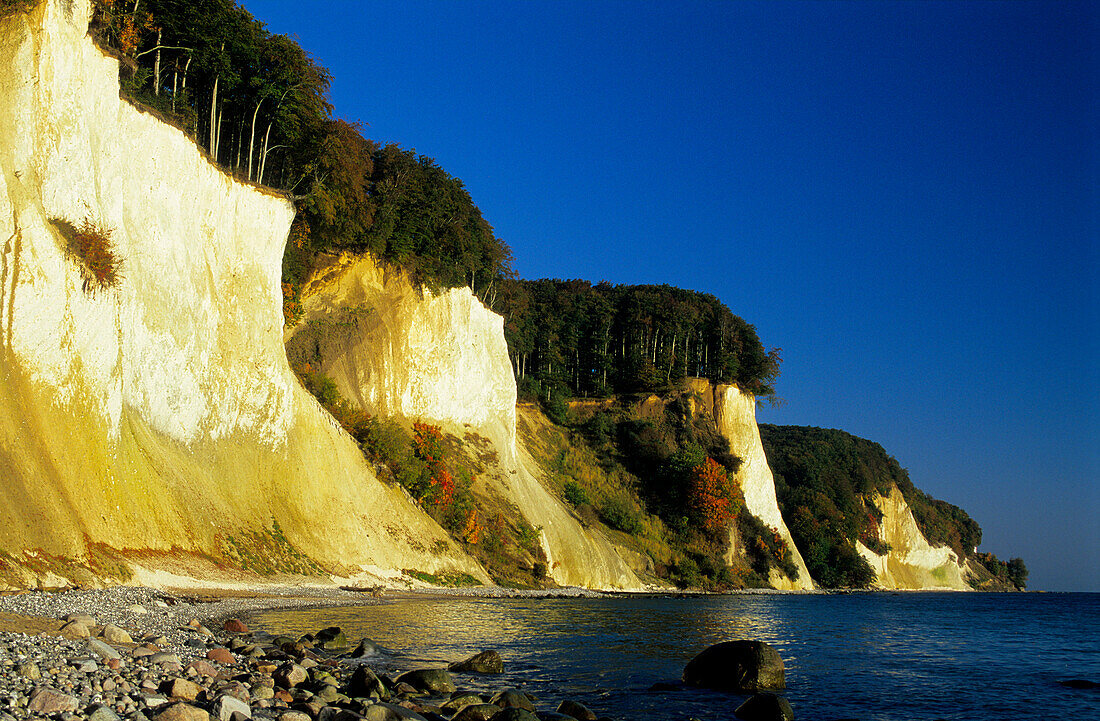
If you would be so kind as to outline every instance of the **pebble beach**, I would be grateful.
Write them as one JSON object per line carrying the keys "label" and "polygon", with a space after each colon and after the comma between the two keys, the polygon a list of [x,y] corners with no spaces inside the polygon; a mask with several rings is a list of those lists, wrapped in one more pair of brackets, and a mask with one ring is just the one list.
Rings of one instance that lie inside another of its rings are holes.
{"label": "pebble beach", "polygon": [[332,588],[265,589],[262,594],[178,594],[147,588],[118,587],[106,589],[30,592],[0,597],[0,711],[0,721],[29,718],[153,721],[243,721],[250,718],[283,721],[385,721],[404,719],[435,721],[511,721],[599,718],[595,713],[565,698],[546,705],[518,690],[503,688],[487,696],[461,690],[465,673],[492,674],[501,660],[491,652],[463,667],[453,664],[451,669],[411,669],[394,677],[376,676],[366,661],[376,652],[371,641],[346,637],[333,626],[299,638],[249,632],[246,621],[248,613],[273,608],[357,605],[373,602],[366,594]]}

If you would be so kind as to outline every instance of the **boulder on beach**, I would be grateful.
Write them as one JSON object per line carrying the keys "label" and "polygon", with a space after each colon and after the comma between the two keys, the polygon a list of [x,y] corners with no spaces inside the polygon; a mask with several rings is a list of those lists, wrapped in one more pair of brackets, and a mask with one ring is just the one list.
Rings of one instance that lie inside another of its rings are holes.
{"label": "boulder on beach", "polygon": [[498,674],[503,673],[503,659],[496,650],[486,650],[460,662],[454,662],[448,666],[449,671],[483,674]]}
{"label": "boulder on beach", "polygon": [[464,707],[450,719],[453,721],[487,721],[501,711],[501,707],[491,704],[471,704]]}
{"label": "boulder on beach", "polygon": [[568,699],[562,701],[557,708],[557,712],[581,721],[594,721],[598,718],[596,714],[580,703]]}
{"label": "boulder on beach", "polygon": [[448,694],[456,690],[449,673],[446,669],[417,669],[401,674],[396,680],[397,684],[404,683],[408,684],[418,691],[434,695]]}
{"label": "boulder on beach", "polygon": [[772,693],[758,693],[749,698],[734,711],[736,717],[745,721],[793,721],[794,717],[793,709],[787,700]]}
{"label": "boulder on beach", "polygon": [[346,635],[340,627],[333,626],[323,629],[316,634],[313,641],[314,645],[330,651],[341,651],[346,649],[349,645]]}
{"label": "boulder on beach", "polygon": [[777,651],[772,646],[760,641],[739,640],[714,644],[689,661],[683,673],[684,684],[722,690],[753,691],[785,688],[785,675],[783,662]]}
{"label": "boulder on beach", "polygon": [[534,712],[535,708],[529,697],[523,692],[513,689],[503,689],[497,693],[491,698],[490,703],[506,708],[519,708]]}

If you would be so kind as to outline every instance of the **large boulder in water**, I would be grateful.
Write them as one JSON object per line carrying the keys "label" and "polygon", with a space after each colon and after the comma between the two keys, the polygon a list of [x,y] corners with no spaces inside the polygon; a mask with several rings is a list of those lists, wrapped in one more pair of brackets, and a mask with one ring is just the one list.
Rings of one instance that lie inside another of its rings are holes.
{"label": "large boulder in water", "polygon": [[787,700],[772,693],[758,693],[749,698],[734,711],[736,717],[745,721],[793,721],[794,717],[793,709]]}
{"label": "large boulder in water", "polygon": [[451,663],[448,667],[449,671],[483,674],[498,674],[503,672],[503,659],[496,650],[486,650],[460,662]]}
{"label": "large boulder in water", "polygon": [[785,688],[785,673],[782,659],[772,646],[760,641],[740,640],[720,643],[707,648],[688,663],[683,673],[684,684],[722,690],[749,691]]}

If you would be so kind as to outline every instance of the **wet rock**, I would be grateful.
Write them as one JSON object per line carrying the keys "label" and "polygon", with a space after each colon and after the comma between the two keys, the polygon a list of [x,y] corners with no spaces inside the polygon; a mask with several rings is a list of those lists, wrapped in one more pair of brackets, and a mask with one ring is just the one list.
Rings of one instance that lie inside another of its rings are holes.
{"label": "wet rock", "polygon": [[326,628],[318,632],[314,638],[314,645],[330,651],[339,651],[344,650],[350,645],[342,629],[334,626]]}
{"label": "wet rock", "polygon": [[364,658],[362,657],[377,655],[379,648],[376,643],[369,639],[362,639],[356,647],[350,652],[347,655],[352,658]]}
{"label": "wet rock", "polygon": [[561,702],[557,708],[557,712],[564,714],[580,721],[594,721],[598,718],[596,714],[580,703],[568,699]]}
{"label": "wet rock", "polygon": [[448,667],[450,671],[484,674],[498,674],[503,672],[503,659],[496,650],[486,650],[460,662],[453,663]]}
{"label": "wet rock", "polygon": [[768,693],[758,693],[749,698],[734,711],[736,717],[745,721],[793,721],[794,717],[793,709],[787,700],[774,694]]}
{"label": "wet rock", "polygon": [[785,673],[782,659],[773,647],[760,641],[739,640],[716,644],[704,650],[688,663],[683,673],[683,680],[686,684],[721,690],[755,691],[767,689],[785,689]]}
{"label": "wet rock", "polygon": [[417,669],[400,675],[396,680],[399,684],[404,683],[409,685],[418,691],[435,695],[448,694],[456,690],[449,673],[446,669]]}
{"label": "wet rock", "polygon": [[1082,679],[1073,679],[1060,681],[1059,684],[1067,688],[1080,689],[1100,689],[1100,683],[1094,681]]}
{"label": "wet rock", "polygon": [[446,703],[442,705],[441,709],[447,713],[453,715],[467,706],[473,705],[484,704],[483,700],[481,696],[475,693],[469,692],[455,692]]}
{"label": "wet rock", "polygon": [[347,696],[362,698],[377,697],[383,700],[388,700],[389,694],[381,680],[367,666],[358,666],[353,673],[346,687]]}
{"label": "wet rock", "polygon": [[501,711],[501,707],[493,704],[473,704],[464,707],[456,714],[452,717],[451,721],[489,721],[493,716]]}
{"label": "wet rock", "polygon": [[489,721],[540,721],[534,712],[525,709],[514,707],[508,707],[502,709],[491,717]]}
{"label": "wet rock", "polygon": [[500,691],[491,698],[490,703],[502,708],[518,708],[534,712],[535,708],[528,696],[522,692],[512,689],[505,689]]}

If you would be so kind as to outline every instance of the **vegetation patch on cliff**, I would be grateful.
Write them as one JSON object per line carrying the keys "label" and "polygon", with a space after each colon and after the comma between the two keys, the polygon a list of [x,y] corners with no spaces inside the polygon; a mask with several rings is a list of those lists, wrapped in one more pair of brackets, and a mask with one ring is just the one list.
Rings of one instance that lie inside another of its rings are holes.
{"label": "vegetation patch on cliff", "polygon": [[87,217],[78,226],[69,221],[59,218],[51,218],[50,222],[64,240],[64,249],[68,257],[77,265],[83,281],[82,286],[84,291],[90,293],[116,287],[121,279],[121,263],[112,237],[113,231],[104,224]]}
{"label": "vegetation patch on cliff", "polygon": [[689,392],[682,391],[665,397],[625,396],[580,412],[566,412],[565,424],[557,425],[530,419],[534,409],[520,413],[525,444],[547,472],[547,481],[586,526],[599,526],[618,544],[649,559],[649,574],[655,581],[711,590],[766,586],[769,572],[776,567],[793,579],[799,575],[784,541],[769,527],[745,512],[743,494],[733,478],[741,461],[730,453],[728,441],[717,432],[714,421],[702,411],[703,404]]}

